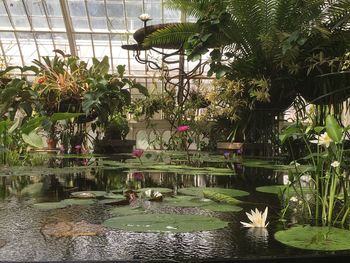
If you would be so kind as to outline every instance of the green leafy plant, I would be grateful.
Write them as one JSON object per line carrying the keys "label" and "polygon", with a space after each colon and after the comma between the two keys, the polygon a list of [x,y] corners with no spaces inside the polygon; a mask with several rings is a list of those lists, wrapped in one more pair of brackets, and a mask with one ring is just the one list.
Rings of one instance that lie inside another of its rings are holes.
{"label": "green leafy plant", "polygon": [[[350,213],[349,194],[349,176],[346,169],[347,165],[344,155],[345,151],[344,148],[346,133],[349,128],[342,128],[339,123],[332,115],[328,115],[326,119],[326,126],[308,126],[296,125],[286,128],[280,137],[283,144],[289,138],[293,136],[303,139],[309,154],[298,160],[294,160],[295,164],[301,161],[306,162],[311,165],[312,169],[306,169],[302,170],[296,164],[295,166],[297,172],[290,174],[289,179],[291,182],[290,186],[298,188],[298,198],[303,201],[310,217],[315,219],[316,226],[320,222],[325,226],[331,226],[338,223],[344,224],[348,218]],[[302,175],[310,178],[310,191],[314,198],[309,199],[302,187],[301,180]]]}

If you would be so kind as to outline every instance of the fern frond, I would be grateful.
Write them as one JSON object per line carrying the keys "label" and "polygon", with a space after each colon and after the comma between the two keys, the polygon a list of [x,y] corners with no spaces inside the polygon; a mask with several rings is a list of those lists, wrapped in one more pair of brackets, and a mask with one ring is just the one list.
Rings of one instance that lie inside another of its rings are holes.
{"label": "fern frond", "polygon": [[198,18],[204,16],[210,12],[210,9],[216,9],[220,8],[220,10],[224,10],[223,5],[224,7],[225,1],[209,0],[169,0],[166,2],[166,6],[171,9],[179,10],[181,11],[188,16],[192,16]]}
{"label": "fern frond", "polygon": [[191,23],[178,23],[180,24],[169,25],[169,26],[154,32],[145,38],[143,45],[146,47],[158,46],[175,45],[179,45],[179,47],[189,39],[193,35],[199,32],[199,28],[197,24]]}

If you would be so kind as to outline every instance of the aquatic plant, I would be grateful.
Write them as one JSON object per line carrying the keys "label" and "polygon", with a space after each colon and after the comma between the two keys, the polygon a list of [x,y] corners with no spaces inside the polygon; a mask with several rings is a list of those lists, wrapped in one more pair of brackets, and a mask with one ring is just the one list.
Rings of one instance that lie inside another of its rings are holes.
{"label": "aquatic plant", "polygon": [[138,158],[138,159],[142,165],[142,162],[141,158],[144,153],[144,150],[140,149],[134,149],[132,153],[132,156]]}
{"label": "aquatic plant", "polygon": [[[350,127],[342,128],[338,121],[331,115],[327,115],[325,126],[305,126],[298,124],[288,127],[280,136],[282,143],[286,142],[288,138],[298,138],[304,141],[308,154],[300,160],[294,160],[295,164],[298,161],[308,162],[311,168],[302,170],[299,165],[294,167],[296,171],[289,175],[290,186],[297,189],[298,194],[298,198],[302,200],[307,210],[307,215],[315,220],[317,226],[321,221],[323,226],[331,226],[337,223],[344,224],[350,213],[350,204],[348,198],[349,184],[350,180],[346,170],[346,165],[344,157],[344,146],[346,133]],[[301,178],[306,176],[310,179],[309,188],[311,193],[314,198],[310,199],[303,190],[301,183]]]}
{"label": "aquatic plant", "polygon": [[266,223],[267,216],[268,212],[268,207],[266,207],[264,213],[263,213],[256,208],[255,211],[251,210],[251,214],[247,213],[246,214],[250,221],[250,223],[243,222],[239,222],[245,227],[263,227],[263,228],[267,227],[269,223]]}

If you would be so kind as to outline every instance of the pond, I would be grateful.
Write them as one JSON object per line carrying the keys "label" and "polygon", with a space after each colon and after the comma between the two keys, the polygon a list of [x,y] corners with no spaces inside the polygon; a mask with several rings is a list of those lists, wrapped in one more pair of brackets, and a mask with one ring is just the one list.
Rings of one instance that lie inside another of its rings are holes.
{"label": "pond", "polygon": [[[255,191],[256,187],[283,183],[284,173],[270,169],[249,167],[255,165],[223,162],[219,157],[210,158],[200,163],[205,169],[187,170],[178,166],[175,172],[163,170],[154,160],[139,165],[135,160],[115,160],[90,158],[83,166],[46,169],[37,168],[12,170],[2,169],[0,177],[0,261],[65,261],[94,260],[98,261],[119,260],[149,260],[153,259],[182,261],[191,260],[217,260],[298,257],[333,255],[333,253],[320,252],[291,248],[275,240],[274,233],[295,222],[291,219],[285,222],[279,221],[280,203],[277,195]],[[202,202],[214,202],[198,196],[195,187],[221,193],[219,188],[247,191],[249,196],[236,191],[233,199],[243,201],[235,206],[229,202],[223,206],[206,204]],[[266,206],[270,207],[267,219],[269,225],[265,228],[244,228],[240,222],[249,222],[245,212],[255,209],[264,210]],[[139,226],[135,219],[159,220],[165,214],[171,214],[170,218],[165,218],[165,231],[152,230],[153,225],[146,225],[146,230]],[[149,201],[139,189],[153,189],[162,193],[162,202]],[[181,232],[181,224],[173,225],[172,219],[182,215],[190,215],[185,230]],[[130,221],[124,223],[124,229],[107,224],[111,218],[119,219],[125,215]],[[138,197],[127,201],[122,194],[125,189],[133,189]],[[75,192],[93,193],[93,198],[74,199]],[[350,255],[350,250],[335,254],[345,256]],[[45,206],[48,202],[56,204],[56,207]],[[208,226],[207,218],[214,221]],[[211,173],[207,171],[210,167],[214,168]],[[168,162],[168,168],[174,164]]]}

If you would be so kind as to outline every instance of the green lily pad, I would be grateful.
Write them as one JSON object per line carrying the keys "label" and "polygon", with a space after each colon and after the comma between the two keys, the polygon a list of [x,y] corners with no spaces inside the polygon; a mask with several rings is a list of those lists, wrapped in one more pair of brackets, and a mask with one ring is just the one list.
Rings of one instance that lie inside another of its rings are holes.
{"label": "green lily pad", "polygon": [[25,187],[21,190],[21,194],[24,195],[29,195],[33,196],[40,195],[42,191],[43,185],[43,183],[33,183],[35,184],[31,184]]}
{"label": "green lily pad", "polygon": [[145,212],[142,208],[138,207],[135,208],[130,206],[125,206],[123,207],[117,207],[110,210],[110,213],[114,216],[122,216],[137,215],[135,214],[141,215],[145,213]]}
{"label": "green lily pad", "polygon": [[[267,186],[261,186],[256,188],[256,191],[266,193],[277,194],[284,193],[282,192],[286,189],[289,191],[289,195],[295,195],[296,193],[296,192],[293,187],[289,187],[289,189],[287,189],[288,186],[286,185],[271,185]],[[304,193],[309,193],[311,192],[310,188],[305,188],[307,187],[303,188],[302,189]],[[297,186],[297,192],[300,193],[300,190]]]}
{"label": "green lily pad", "polygon": [[40,203],[34,204],[34,207],[41,210],[46,210],[59,209],[67,207],[67,204],[63,202],[47,202],[43,203]]}
{"label": "green lily pad", "polygon": [[104,191],[78,191],[80,192],[75,192],[71,193],[71,196],[75,198],[91,198],[102,197],[108,193]]}
{"label": "green lily pad", "polygon": [[217,212],[239,212],[243,210],[243,208],[235,205],[225,204],[217,203],[213,203],[215,204],[210,203],[200,208],[202,208],[210,211]]}
{"label": "green lily pad", "polygon": [[143,193],[150,189],[151,189],[155,192],[159,192],[163,194],[168,194],[173,193],[173,190],[168,188],[154,188],[151,187],[147,188],[142,188],[137,190],[137,192],[139,192]]}
{"label": "green lily pad", "polygon": [[125,199],[125,196],[121,194],[108,193],[102,197],[105,197],[103,198],[112,199]]}
{"label": "green lily pad", "polygon": [[235,198],[228,195],[224,194],[214,191],[209,191],[203,191],[204,197],[205,197],[214,201],[217,202],[227,203],[228,204],[235,205],[243,203],[243,202]]}
{"label": "green lily pad", "polygon": [[288,246],[294,247],[302,249],[315,250],[329,251],[346,250],[350,250],[350,231],[342,229],[336,228],[309,226],[296,226],[298,227],[293,227],[287,230],[279,231],[274,235],[276,240]]}
{"label": "green lily pad", "polygon": [[198,196],[203,197],[203,191],[208,191],[206,190],[213,191],[223,194],[233,197],[238,197],[245,196],[249,195],[249,193],[245,191],[235,189],[231,189],[214,187],[192,187],[188,188],[182,188],[178,190],[178,193],[186,195]]}
{"label": "green lily pad", "polygon": [[192,196],[175,196],[177,197],[167,198],[162,202],[165,204],[169,206],[182,207],[201,207],[208,204],[209,203],[213,204],[214,202],[208,199],[200,198]]}
{"label": "green lily pad", "polygon": [[90,199],[67,199],[60,201],[65,204],[70,206],[75,205],[90,205],[94,203],[94,201]]}
{"label": "green lily pad", "polygon": [[217,218],[195,215],[162,214],[146,214],[141,216],[139,215],[132,215],[128,216],[116,217],[106,220],[103,225],[113,228],[136,232],[186,232],[205,231],[218,229],[226,227],[228,223]]}

